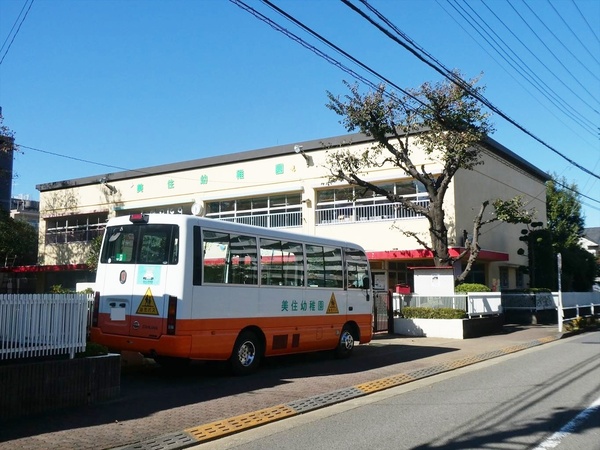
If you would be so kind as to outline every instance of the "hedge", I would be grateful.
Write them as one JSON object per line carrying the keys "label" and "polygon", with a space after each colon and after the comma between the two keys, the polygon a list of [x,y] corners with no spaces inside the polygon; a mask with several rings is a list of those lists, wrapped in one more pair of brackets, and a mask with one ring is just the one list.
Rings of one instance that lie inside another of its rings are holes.
{"label": "hedge", "polygon": [[466,311],[461,309],[443,308],[415,307],[404,307],[401,312],[401,317],[405,318],[438,319],[461,319],[466,317]]}

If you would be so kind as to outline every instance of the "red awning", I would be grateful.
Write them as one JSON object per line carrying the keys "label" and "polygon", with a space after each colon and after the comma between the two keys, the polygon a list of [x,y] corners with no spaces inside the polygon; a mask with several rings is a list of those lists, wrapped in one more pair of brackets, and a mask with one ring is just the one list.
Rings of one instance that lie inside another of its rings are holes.
{"label": "red awning", "polygon": [[[414,250],[395,250],[373,251],[367,251],[366,253],[369,260],[404,260],[427,259],[432,259],[433,255],[431,251],[423,249],[418,249]],[[478,256],[478,260],[485,261],[508,261],[509,257],[508,253],[485,250],[481,250]],[[458,257],[464,250],[464,248],[458,247],[449,247],[449,253],[451,257]]]}
{"label": "red awning", "polygon": [[4,267],[0,268],[0,272],[17,273],[29,273],[52,272],[77,271],[90,270],[86,264],[68,264],[66,265],[36,265],[22,266]]}

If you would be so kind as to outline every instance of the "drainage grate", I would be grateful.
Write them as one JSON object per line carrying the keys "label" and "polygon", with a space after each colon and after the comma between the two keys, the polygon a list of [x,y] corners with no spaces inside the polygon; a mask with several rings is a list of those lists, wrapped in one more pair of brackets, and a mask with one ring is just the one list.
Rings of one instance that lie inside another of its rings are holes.
{"label": "drainage grate", "polygon": [[119,450],[172,450],[185,448],[197,443],[197,441],[190,435],[184,432],[178,432],[161,436],[145,441],[136,443],[129,446],[119,448]]}
{"label": "drainage grate", "polygon": [[354,387],[344,389],[335,391],[328,393],[290,402],[287,405],[299,413],[307,412],[312,410],[342,402],[350,399],[359,397],[364,395],[364,392]]}
{"label": "drainage grate", "polygon": [[438,365],[416,370],[412,372],[388,377],[347,388],[272,407],[231,418],[188,429],[180,433],[174,433],[162,436],[143,442],[120,448],[120,450],[171,450],[187,448],[197,443],[220,438],[225,436],[279,420],[362,396],[413,381],[453,370],[510,353],[516,352],[559,339],[558,335],[540,339],[490,352]]}

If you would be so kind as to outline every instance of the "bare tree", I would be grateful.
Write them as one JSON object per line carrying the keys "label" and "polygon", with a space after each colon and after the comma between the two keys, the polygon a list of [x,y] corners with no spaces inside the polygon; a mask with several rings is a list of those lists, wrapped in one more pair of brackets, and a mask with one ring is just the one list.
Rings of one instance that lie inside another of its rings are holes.
{"label": "bare tree", "polygon": [[[413,232],[402,231],[416,239],[418,243],[432,253],[435,266],[451,266],[455,261],[468,255],[466,267],[456,280],[457,284],[464,281],[479,253],[480,248],[478,242],[482,226],[500,220],[513,223],[530,222],[532,212],[524,211],[522,198],[518,197],[508,200],[498,199],[491,201],[495,212],[484,216],[490,201],[485,201],[474,219],[472,237],[467,240],[464,252],[457,257],[451,257],[449,251],[448,230],[445,220],[444,199],[452,179],[458,170],[470,170],[482,163],[480,143],[494,130],[489,120],[489,114],[483,110],[479,102],[464,89],[449,82],[434,84],[426,83],[416,90],[409,91],[401,98],[387,91],[383,84],[374,91],[362,94],[357,86],[345,83],[351,92],[342,98],[327,92],[329,100],[328,107],[342,117],[341,123],[350,131],[359,131],[374,138],[375,144],[360,154],[345,148],[338,148],[329,152],[326,164],[330,172],[329,182],[341,181],[370,190],[425,217],[429,223],[430,244]],[[424,185],[430,201],[427,207],[375,184],[365,181],[364,174],[370,169],[391,165],[396,167]],[[422,163],[418,168],[411,159],[416,149],[443,164],[439,173],[430,173]],[[484,89],[476,86],[477,78],[468,82],[471,90],[480,92]]]}

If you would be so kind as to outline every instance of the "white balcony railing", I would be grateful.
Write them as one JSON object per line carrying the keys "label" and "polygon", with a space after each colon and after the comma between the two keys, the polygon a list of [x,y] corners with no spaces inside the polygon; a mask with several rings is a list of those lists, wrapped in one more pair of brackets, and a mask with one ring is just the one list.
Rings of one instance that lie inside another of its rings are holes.
{"label": "white balcony railing", "polygon": [[[383,203],[379,204],[363,205],[356,203],[356,204],[344,206],[320,207],[316,210],[316,221],[317,225],[355,222],[396,220],[411,219],[423,216],[415,212],[399,203]],[[430,203],[429,199],[414,200],[415,204],[426,208]]]}
{"label": "white balcony railing", "polygon": [[251,215],[222,216],[207,214],[207,217],[225,221],[251,225],[269,228],[283,228],[302,227],[302,211],[294,211],[293,212],[271,213]]}

